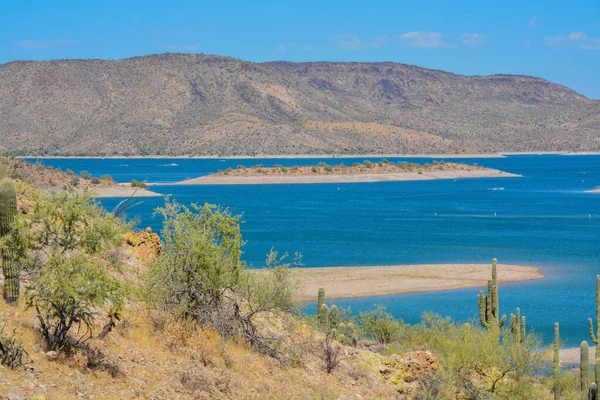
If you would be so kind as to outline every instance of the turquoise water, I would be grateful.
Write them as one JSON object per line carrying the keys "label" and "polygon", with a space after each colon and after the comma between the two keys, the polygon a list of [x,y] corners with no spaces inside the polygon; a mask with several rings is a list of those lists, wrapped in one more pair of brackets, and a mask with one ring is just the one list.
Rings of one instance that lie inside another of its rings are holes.
{"label": "turquoise water", "polygon": [[[509,178],[339,184],[221,186],[171,186],[167,184],[242,164],[248,166],[258,164],[308,165],[323,160],[333,164],[343,162],[347,165],[364,159],[260,159],[238,160],[200,159],[43,159],[45,164],[76,171],[87,170],[96,175],[111,174],[117,181],[126,182],[137,179],[165,184],[152,189],[164,194],[170,194],[181,203],[206,202],[222,204],[243,215],[242,231],[246,242],[244,258],[259,268],[272,245],[280,251],[302,251],[306,266],[384,265],[434,263],[486,263],[496,256],[500,262],[540,266],[548,278],[543,280],[500,286],[501,312],[508,314],[519,306],[529,323],[549,341],[554,322],[561,322],[561,335],[568,345],[578,345],[581,340],[587,339],[587,318],[594,315],[594,276],[600,273],[600,195],[584,192],[600,184],[600,156],[563,156],[553,155],[461,160],[525,175],[517,179]],[[400,295],[336,301],[338,305],[351,307],[354,312],[372,309],[374,304],[383,304],[395,315],[409,322],[417,322],[424,311],[432,311],[461,321],[475,317],[477,288],[442,292]],[[140,227],[151,226],[158,231],[161,221],[152,217],[152,210],[163,203],[162,198],[147,198],[127,216],[140,218]],[[110,209],[119,199],[104,199],[103,203]],[[432,159],[406,159],[390,158],[390,162],[403,160],[428,162]],[[314,311],[314,305],[308,305],[308,311]]]}

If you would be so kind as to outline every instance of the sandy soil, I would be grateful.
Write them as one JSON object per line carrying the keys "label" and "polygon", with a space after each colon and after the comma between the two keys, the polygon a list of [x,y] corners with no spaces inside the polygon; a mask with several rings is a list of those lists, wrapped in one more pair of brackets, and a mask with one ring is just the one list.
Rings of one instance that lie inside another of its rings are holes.
{"label": "sandy soil", "polygon": [[459,171],[454,171],[450,170],[444,171],[425,172],[421,174],[407,172],[395,173],[363,174],[299,175],[254,176],[223,176],[211,175],[179,182],[177,184],[190,185],[223,185],[232,184],[236,185],[243,184],[296,184],[329,183],[372,182],[397,181],[412,181],[446,179],[481,178],[514,177],[520,177],[520,175],[513,174],[496,170],[487,170]]}
{"label": "sandy soil", "polygon": [[153,192],[147,189],[138,188],[134,188],[130,186],[124,185],[119,185],[119,186],[99,188],[93,188],[94,197],[100,198],[117,197],[129,197],[133,195],[133,197],[153,197],[162,196],[161,194]]}
{"label": "sandy soil", "polygon": [[[353,267],[300,268],[292,270],[292,277],[298,283],[297,300],[304,301],[317,300],[318,288],[324,287],[327,299],[367,297],[383,295],[446,290],[486,286],[491,276],[491,264],[429,264],[423,265]],[[498,264],[498,279],[500,283],[516,282],[539,279],[544,277],[540,268],[514,265]]]}

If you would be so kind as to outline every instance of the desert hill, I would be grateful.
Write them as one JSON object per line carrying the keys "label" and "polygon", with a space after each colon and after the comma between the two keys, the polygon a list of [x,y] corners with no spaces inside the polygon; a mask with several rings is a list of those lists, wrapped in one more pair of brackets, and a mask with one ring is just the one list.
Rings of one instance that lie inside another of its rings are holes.
{"label": "desert hill", "polygon": [[438,153],[516,151],[597,151],[600,144],[600,102],[589,99],[563,86],[538,78],[514,75],[465,76],[396,63],[339,63],[325,62],[303,63],[281,62],[253,63],[231,58],[199,54],[162,54],[118,60],[61,60],[42,62],[11,62],[0,66],[0,143],[10,150],[33,154],[144,155],[228,155],[293,154]]}

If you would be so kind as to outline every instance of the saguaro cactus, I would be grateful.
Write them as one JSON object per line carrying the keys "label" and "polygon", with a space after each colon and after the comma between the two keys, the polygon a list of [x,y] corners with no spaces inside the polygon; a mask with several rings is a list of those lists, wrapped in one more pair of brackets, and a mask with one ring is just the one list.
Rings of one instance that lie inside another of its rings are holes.
{"label": "saguaro cactus", "polygon": [[329,312],[329,322],[330,328],[337,328],[340,323],[341,319],[341,311],[335,304],[330,307]]}
{"label": "saguaro cactus", "polygon": [[580,348],[580,375],[581,391],[583,395],[588,394],[588,389],[590,385],[590,374],[589,351],[589,347],[587,341],[582,341]]}
{"label": "saguaro cactus", "polygon": [[593,319],[591,318],[588,319],[589,327],[590,337],[593,343],[596,344],[596,354],[600,355],[600,345],[599,341],[600,335],[600,275],[596,275],[596,314],[597,330],[596,330],[598,337],[594,332]]}
{"label": "saguaro cactus", "polygon": [[497,261],[494,257],[492,264],[492,279],[488,281],[488,292],[487,297],[481,289],[478,295],[478,302],[481,324],[488,330],[497,330],[499,334],[499,329],[503,327],[506,321],[506,315],[503,315],[499,320],[499,301],[498,294],[497,271]]}
{"label": "saguaro cactus", "polygon": [[554,359],[553,357],[554,364],[553,368],[554,376],[554,400],[560,400],[560,357],[559,348],[560,342],[559,344],[560,339],[559,334],[559,323],[555,323],[554,328]]}
{"label": "saguaro cactus", "polygon": [[[16,195],[16,190],[14,182],[6,179],[0,182],[0,237],[4,237],[10,233],[14,218],[17,212]],[[1,249],[2,266],[4,278],[4,288],[3,295],[6,302],[10,304],[14,304],[18,302],[19,294],[19,271],[17,263],[14,262],[10,249]]]}
{"label": "saguaro cactus", "polygon": [[319,288],[318,291],[318,299],[317,310],[320,310],[322,305],[325,304],[325,292],[324,288]]}
{"label": "saguaro cactus", "polygon": [[510,328],[511,332],[515,335],[516,341],[517,343],[521,343],[525,340],[526,334],[526,317],[524,316],[521,317],[520,308],[516,308],[516,315],[510,314]]}
{"label": "saguaro cactus", "polygon": [[590,400],[597,400],[598,398],[598,388],[596,383],[592,383],[589,388],[588,393],[588,395],[587,399]]}
{"label": "saguaro cactus", "polygon": [[322,304],[322,305],[318,312],[318,320],[319,326],[321,329],[328,330],[329,328],[329,309],[327,305],[326,304]]}

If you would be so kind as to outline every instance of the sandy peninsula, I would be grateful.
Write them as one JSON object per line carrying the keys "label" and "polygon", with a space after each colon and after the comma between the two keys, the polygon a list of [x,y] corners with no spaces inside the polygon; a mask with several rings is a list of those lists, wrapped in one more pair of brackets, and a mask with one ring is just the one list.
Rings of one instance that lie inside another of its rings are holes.
{"label": "sandy peninsula", "polygon": [[396,163],[384,162],[374,163],[367,160],[362,163],[355,163],[351,166],[339,165],[329,165],[322,163],[311,166],[299,166],[287,167],[279,165],[266,168],[261,165],[250,167],[239,166],[235,169],[230,169],[206,176],[180,182],[177,184],[194,185],[292,184],[331,183],[381,182],[390,181],[416,181],[446,179],[520,177],[520,175],[474,165],[460,163],[434,162],[430,164]]}
{"label": "sandy peninsula", "polygon": [[161,194],[147,190],[149,189],[131,187],[129,184],[121,184],[113,186],[93,188],[91,189],[93,193],[93,197],[99,198],[120,197],[126,198],[129,197],[155,197],[162,196]]}
{"label": "sandy peninsula", "polygon": [[[317,298],[318,288],[324,287],[328,299],[366,297],[419,292],[438,291],[486,286],[491,274],[491,266],[487,264],[426,264],[422,265],[385,266],[351,267],[299,268],[292,270],[292,277],[297,283],[297,301],[311,301]],[[498,279],[500,283],[517,282],[540,279],[544,277],[540,269],[536,267],[502,264],[498,264]]]}

